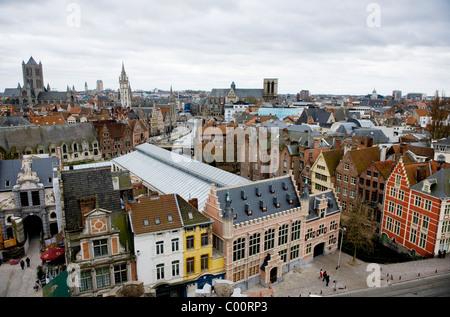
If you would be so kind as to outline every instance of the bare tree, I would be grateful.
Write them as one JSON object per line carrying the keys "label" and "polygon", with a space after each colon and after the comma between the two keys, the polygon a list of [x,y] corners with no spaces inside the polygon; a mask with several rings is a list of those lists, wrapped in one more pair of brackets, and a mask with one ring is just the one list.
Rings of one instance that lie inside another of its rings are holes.
{"label": "bare tree", "polygon": [[437,94],[436,95],[432,102],[430,109],[430,115],[432,119],[430,126],[430,135],[432,139],[438,139],[448,137],[450,133],[450,126],[446,124],[446,120],[450,112],[450,102],[447,98],[441,97]]}
{"label": "bare tree", "polygon": [[367,218],[367,210],[368,206],[359,199],[355,201],[355,202],[351,210],[347,214],[346,221],[342,224],[346,227],[346,231],[344,237],[344,243],[347,244],[352,245],[353,249],[353,261],[357,260],[356,259],[356,255],[358,250],[362,250],[368,253],[372,252],[374,248],[373,238],[374,236],[374,232],[373,227],[370,222]]}

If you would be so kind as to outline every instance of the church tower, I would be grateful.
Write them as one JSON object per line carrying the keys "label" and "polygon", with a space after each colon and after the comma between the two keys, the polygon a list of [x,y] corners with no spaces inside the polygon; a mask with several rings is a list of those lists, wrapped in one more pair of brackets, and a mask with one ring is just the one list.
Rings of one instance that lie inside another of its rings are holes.
{"label": "church tower", "polygon": [[43,67],[40,61],[38,65],[31,55],[31,57],[25,65],[24,61],[22,62],[23,80],[23,89],[25,89],[27,98],[30,105],[36,103],[37,98],[40,92],[46,91],[45,90],[43,76]]}
{"label": "church tower", "polygon": [[132,104],[132,97],[131,88],[128,80],[128,76],[127,76],[125,71],[123,61],[122,63],[122,69],[121,74],[119,78],[120,89],[119,94],[120,92],[120,100],[123,108],[131,108]]}

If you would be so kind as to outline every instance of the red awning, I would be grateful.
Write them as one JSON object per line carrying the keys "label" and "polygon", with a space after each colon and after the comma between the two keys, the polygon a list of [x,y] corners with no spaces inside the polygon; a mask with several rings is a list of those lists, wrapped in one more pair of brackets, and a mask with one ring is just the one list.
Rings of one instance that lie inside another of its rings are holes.
{"label": "red awning", "polygon": [[41,257],[40,255],[41,260],[47,261],[51,261],[63,255],[64,255],[64,248],[60,248],[56,247],[55,248],[51,248],[41,253]]}

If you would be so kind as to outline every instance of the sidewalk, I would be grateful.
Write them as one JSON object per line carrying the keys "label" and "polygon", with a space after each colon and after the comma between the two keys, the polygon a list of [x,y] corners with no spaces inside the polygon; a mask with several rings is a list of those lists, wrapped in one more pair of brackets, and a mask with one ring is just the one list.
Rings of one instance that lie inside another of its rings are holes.
{"label": "sidewalk", "polygon": [[[336,269],[338,261],[339,251],[335,252],[315,258],[310,262],[283,275],[282,281],[272,284],[274,292],[274,297],[294,297],[316,295],[325,296],[360,289],[368,288],[368,278],[370,275],[369,282],[381,287],[391,284],[433,275],[446,273],[450,273],[450,257],[448,256],[444,259],[438,258],[391,264],[382,264],[371,266],[368,263],[357,260],[355,264],[352,263],[352,257],[342,252],[340,262],[340,267],[338,275]],[[319,277],[319,273],[320,269],[327,272],[330,276],[330,281],[328,287]],[[242,293],[246,294],[257,292],[264,289],[263,285],[259,285],[250,288]],[[374,268],[379,269],[379,275],[376,275]],[[334,281],[338,279],[336,292]]]}
{"label": "sidewalk", "polygon": [[37,278],[37,268],[41,263],[39,249],[39,242],[38,238],[30,239],[30,245],[27,254],[22,258],[25,262],[27,255],[30,259],[30,267],[25,266],[22,271],[21,264],[11,265],[7,262],[2,264],[0,267],[0,297],[42,297],[42,287],[36,292],[33,287]]}

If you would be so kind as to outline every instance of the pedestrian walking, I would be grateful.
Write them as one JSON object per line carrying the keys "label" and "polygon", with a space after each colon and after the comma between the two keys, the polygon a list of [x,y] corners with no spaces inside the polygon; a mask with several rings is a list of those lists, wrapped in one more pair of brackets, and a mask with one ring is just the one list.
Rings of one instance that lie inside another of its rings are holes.
{"label": "pedestrian walking", "polygon": [[445,258],[446,252],[446,250],[444,250],[442,254],[442,258]]}
{"label": "pedestrian walking", "polygon": [[324,270],[323,277],[322,281],[325,281],[327,276],[327,272],[325,271]]}
{"label": "pedestrian walking", "polygon": [[328,274],[326,277],[326,286],[328,286],[330,280],[330,276]]}
{"label": "pedestrian walking", "polygon": [[27,268],[28,267],[30,267],[30,260],[28,256],[26,259]]}
{"label": "pedestrian walking", "polygon": [[319,279],[322,279],[323,275],[323,272],[321,268],[319,274]]}
{"label": "pedestrian walking", "polygon": [[25,263],[22,259],[20,262],[20,265],[23,271],[25,264]]}
{"label": "pedestrian walking", "polygon": [[441,258],[442,254],[441,250],[439,250],[438,253],[438,258]]}

